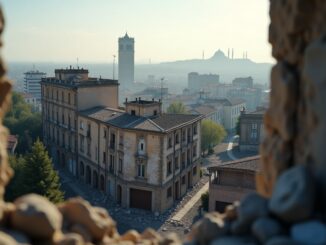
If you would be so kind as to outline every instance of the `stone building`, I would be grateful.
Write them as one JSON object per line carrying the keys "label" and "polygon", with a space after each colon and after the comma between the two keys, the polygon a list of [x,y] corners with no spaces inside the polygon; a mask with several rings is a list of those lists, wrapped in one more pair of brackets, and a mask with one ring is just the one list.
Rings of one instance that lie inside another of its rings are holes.
{"label": "stone building", "polygon": [[188,188],[194,185],[199,179],[200,149],[200,121],[203,115],[184,115],[162,114],[160,101],[137,99],[133,101],[125,101],[125,111],[118,109],[118,84],[117,80],[90,78],[86,69],[55,69],[55,77],[42,79],[42,110],[44,141],[54,162],[58,167],[66,169],[78,178],[110,195],[119,203],[127,207],[141,208],[161,212],[169,207],[186,192]]}
{"label": "stone building", "polygon": [[41,82],[42,92],[42,110],[43,132],[43,142],[47,147],[52,158],[57,167],[65,168],[74,175],[76,176],[78,172],[77,167],[78,158],[77,149],[77,134],[78,126],[77,122],[78,112],[96,106],[110,106],[113,108],[118,108],[118,84],[117,80],[92,78],[88,76],[88,70],[84,69],[75,69],[71,68],[65,69],[55,69],[55,77],[51,77],[43,78]]}
{"label": "stone building", "polygon": [[242,111],[239,119],[240,128],[239,143],[239,147],[240,151],[254,151],[258,152],[259,150],[260,143],[261,143],[264,137],[264,128],[263,117],[265,112],[265,108],[259,108],[254,112],[250,113],[246,113],[246,109]]}
{"label": "stone building", "polygon": [[222,165],[208,167],[210,175],[209,186],[209,211],[213,211],[224,212],[224,208],[228,205],[236,201],[240,201],[243,197],[250,193],[255,191],[255,176],[259,169],[259,162],[260,156],[255,156],[234,161],[228,162]]}
{"label": "stone building", "polygon": [[222,125],[223,123],[223,106],[216,106],[201,104],[197,104],[195,105],[187,106],[188,112],[192,114],[199,114],[204,115],[205,119],[208,119],[213,121],[217,123]]}
{"label": "stone building", "polygon": [[201,102],[205,104],[206,105],[212,106],[216,108],[216,110],[220,111],[222,106],[222,112],[219,112],[220,116],[222,113],[222,124],[226,130],[231,131],[235,129],[238,120],[240,115],[241,110],[246,107],[246,104],[244,100],[235,98],[236,99],[206,99]]}
{"label": "stone building", "polygon": [[79,176],[87,183],[110,195],[122,206],[145,209],[153,211],[162,212],[173,205],[174,201],[180,199],[186,192],[188,188],[193,186],[199,180],[200,158],[200,125],[201,115],[161,114],[161,102],[152,100],[148,101],[137,97],[136,101],[125,101],[125,111],[107,107],[97,107],[81,111],[78,118],[78,125],[79,145],[78,149],[79,161]]}

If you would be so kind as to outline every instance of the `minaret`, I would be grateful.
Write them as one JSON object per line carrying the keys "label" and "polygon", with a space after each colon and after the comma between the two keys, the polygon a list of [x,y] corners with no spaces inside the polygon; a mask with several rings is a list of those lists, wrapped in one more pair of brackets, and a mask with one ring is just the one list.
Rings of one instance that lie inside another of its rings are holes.
{"label": "minaret", "polygon": [[120,85],[125,88],[131,85],[133,85],[134,81],[134,38],[129,37],[127,33],[126,33],[124,37],[119,38],[119,44],[118,65],[118,77]]}

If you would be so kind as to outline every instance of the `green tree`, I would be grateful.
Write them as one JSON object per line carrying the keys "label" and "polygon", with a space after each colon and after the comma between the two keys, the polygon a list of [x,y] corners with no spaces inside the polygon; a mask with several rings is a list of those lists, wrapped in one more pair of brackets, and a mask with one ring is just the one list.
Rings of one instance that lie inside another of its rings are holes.
{"label": "green tree", "polygon": [[208,191],[204,193],[201,195],[201,204],[204,211],[208,211],[209,205],[209,193]]}
{"label": "green tree", "polygon": [[27,193],[28,193],[27,187],[25,183],[26,178],[25,177],[25,168],[26,164],[25,163],[25,159],[21,156],[17,157],[17,156],[10,155],[12,156],[9,156],[9,163],[12,168],[14,171],[14,175],[13,177],[6,188],[5,196],[5,200],[13,202],[11,201],[15,200],[18,197]]}
{"label": "green tree", "polygon": [[32,151],[26,155],[25,160],[26,163],[25,168],[26,178],[25,182],[28,187],[28,192],[36,193],[46,197],[52,202],[57,203],[63,201],[64,197],[64,193],[60,189],[60,183],[58,174],[53,168],[52,162],[48,155],[47,151],[41,141],[38,138],[32,147]]}
{"label": "green tree", "polygon": [[32,112],[32,107],[25,102],[22,95],[16,92],[13,92],[12,97],[12,104],[10,109],[6,115],[4,119],[4,125],[9,129],[11,133],[18,136],[18,144],[16,150],[19,153],[24,153],[31,150],[31,146],[34,141],[38,138],[42,138],[42,125],[41,114],[36,112]]}
{"label": "green tree", "polygon": [[240,135],[240,116],[237,120],[236,125],[236,134],[239,135]]}
{"label": "green tree", "polygon": [[186,108],[182,102],[178,101],[176,102],[171,103],[167,109],[167,113],[174,114],[186,114],[187,112]]}
{"label": "green tree", "polygon": [[201,149],[204,156],[206,151],[212,151],[214,146],[215,146],[221,142],[225,137],[226,136],[226,132],[224,128],[219,124],[218,124],[211,120],[207,119],[206,119],[202,121],[201,128]]}

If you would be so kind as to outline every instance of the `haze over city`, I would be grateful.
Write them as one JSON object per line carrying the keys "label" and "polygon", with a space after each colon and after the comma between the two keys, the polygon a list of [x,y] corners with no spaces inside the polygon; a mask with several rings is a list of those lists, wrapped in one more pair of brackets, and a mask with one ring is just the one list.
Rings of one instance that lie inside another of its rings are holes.
{"label": "haze over city", "polygon": [[95,2],[88,0],[53,1],[31,0],[25,3],[21,1],[3,0],[2,4],[6,15],[6,26],[4,40],[6,44],[3,52],[6,59],[10,61],[53,62],[68,62],[75,63],[78,56],[81,62],[104,62],[112,63],[112,56],[118,52],[117,39],[126,32],[136,38],[136,45],[135,62],[144,64],[187,59],[202,58],[204,53],[205,58],[211,57],[218,48],[227,53],[228,48],[233,48],[235,58],[241,58],[244,52],[248,52],[248,58],[257,62],[273,62],[270,53],[270,46],[267,41],[268,29],[268,1],[254,0],[249,1],[209,0],[202,1],[196,0],[177,0],[156,1],[142,0],[110,1],[100,0]]}
{"label": "haze over city", "polygon": [[259,244],[326,244],[326,156],[325,152],[326,118],[326,42],[326,0],[320,0],[47,0],[0,0],[0,138],[0,244],[51,244],[55,245],[154,244],[194,245]]}

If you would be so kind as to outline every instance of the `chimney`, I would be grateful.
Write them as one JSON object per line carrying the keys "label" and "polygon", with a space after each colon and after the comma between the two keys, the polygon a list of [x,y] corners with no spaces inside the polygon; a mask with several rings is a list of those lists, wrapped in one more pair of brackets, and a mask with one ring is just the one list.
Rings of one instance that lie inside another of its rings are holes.
{"label": "chimney", "polygon": [[138,100],[137,96],[135,99],[136,103]]}
{"label": "chimney", "polygon": [[125,99],[125,103],[129,102],[128,101],[127,96]]}
{"label": "chimney", "polygon": [[141,98],[140,96],[138,99],[140,104]]}

